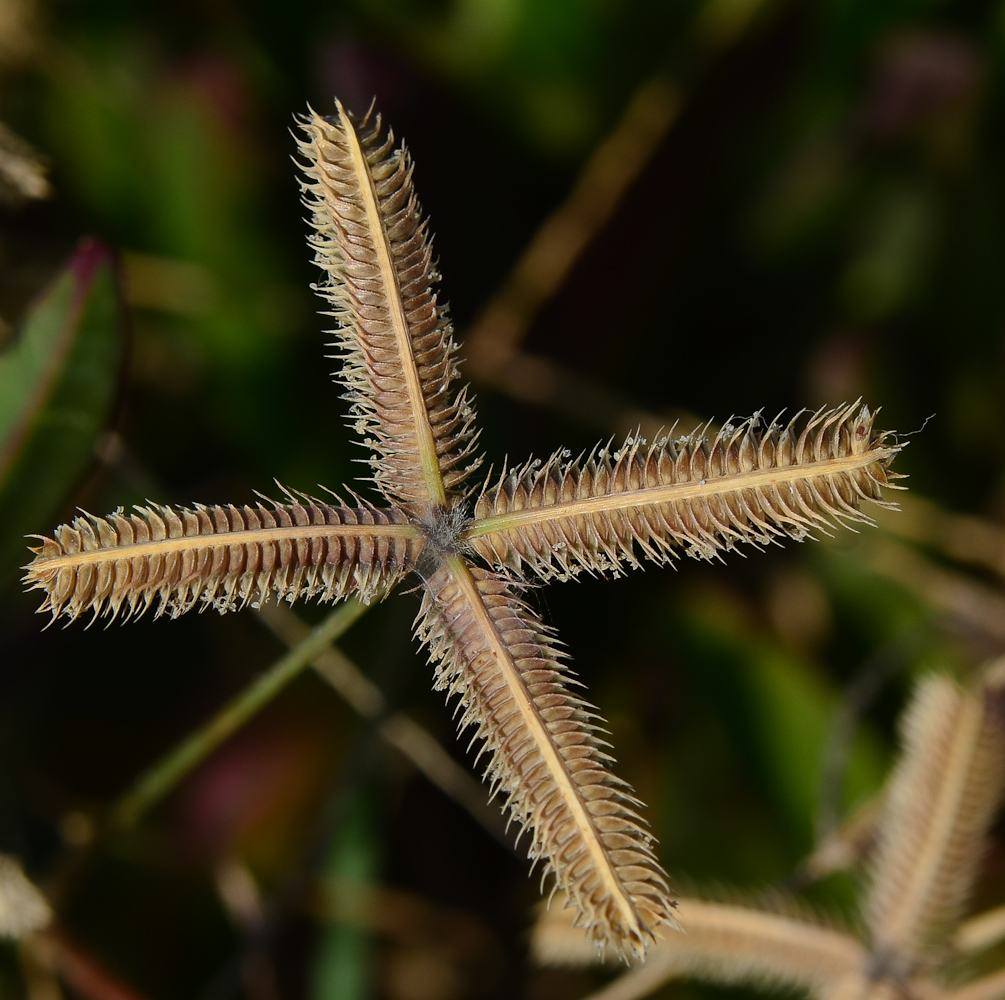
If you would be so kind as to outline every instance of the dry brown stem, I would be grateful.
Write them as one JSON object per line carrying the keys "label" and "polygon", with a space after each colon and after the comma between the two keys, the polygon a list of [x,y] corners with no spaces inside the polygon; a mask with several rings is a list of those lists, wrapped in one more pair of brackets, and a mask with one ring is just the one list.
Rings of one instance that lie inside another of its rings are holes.
{"label": "dry brown stem", "polygon": [[972,634],[995,652],[1005,647],[1005,599],[999,591],[965,574],[946,568],[927,558],[911,546],[890,538],[874,538],[862,549],[864,559],[871,568],[897,582],[926,602],[959,630]]}
{"label": "dry brown stem", "polygon": [[[631,97],[613,128],[586,160],[564,201],[542,221],[502,284],[466,334],[469,374],[525,400],[529,392],[540,402],[561,403],[560,384],[575,379],[586,396],[600,396],[613,416],[633,409],[586,380],[579,379],[549,359],[528,355],[520,351],[523,339],[542,306],[556,294],[581,256],[612,218],[633,184],[637,181],[680,116],[687,98],[687,86],[661,72],[644,81]],[[766,3],[762,0],[707,0],[699,8],[684,39],[684,49],[691,49],[700,64],[737,42]],[[631,418],[626,427],[636,427],[640,422]]]}
{"label": "dry brown stem", "polygon": [[882,526],[903,539],[935,548],[954,560],[993,571],[997,576],[1005,578],[1005,527],[989,519],[950,511],[929,499],[913,496],[904,504],[903,517],[882,521]]}
{"label": "dry brown stem", "polygon": [[541,306],[555,294],[586,247],[609,220],[679,114],[682,102],[679,88],[661,75],[646,81],[633,96],[612,132],[599,144],[583,168],[566,200],[541,223],[505,281],[467,335],[467,352],[471,374],[481,380],[494,381],[518,352],[522,339]]}

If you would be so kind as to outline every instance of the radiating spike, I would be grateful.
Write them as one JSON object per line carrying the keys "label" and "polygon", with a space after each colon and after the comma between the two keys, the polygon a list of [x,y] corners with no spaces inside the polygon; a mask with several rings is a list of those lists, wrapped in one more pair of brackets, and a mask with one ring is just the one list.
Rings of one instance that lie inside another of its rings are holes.
{"label": "radiating spike", "polygon": [[492,793],[505,792],[510,818],[530,835],[528,857],[540,860],[566,894],[591,938],[629,957],[641,957],[659,925],[676,926],[665,875],[652,852],[652,838],[635,809],[640,805],[627,784],[608,771],[607,743],[596,736],[598,716],[592,706],[569,691],[569,669],[549,630],[517,594],[516,585],[501,574],[470,568],[459,559],[440,568],[427,581],[417,629],[437,664],[435,687],[459,698],[460,728],[474,726],[473,738],[485,741],[480,753],[490,754],[486,775]]}
{"label": "radiating spike", "polygon": [[[177,617],[197,604],[222,611],[266,601],[272,596],[293,601],[303,592],[332,602],[354,593],[365,603],[384,594],[413,568],[423,545],[422,536],[399,508],[376,512],[331,506],[315,500],[274,505],[273,510],[227,507],[172,508],[154,505],[136,508],[135,514],[123,515],[120,508],[106,519],[83,514],[56,529],[54,538],[42,538],[24,579],[26,583],[47,593],[41,609],[74,620],[85,610],[113,621],[126,605],[126,621],[155,607],[154,615]],[[362,544],[377,538],[381,545]]]}
{"label": "radiating spike", "polygon": [[413,188],[411,159],[403,146],[395,148],[391,131],[381,129],[379,116],[356,121],[339,106],[337,115],[324,119],[311,110],[300,119],[304,201],[311,214],[315,260],[326,276],[314,289],[330,303],[338,324],[335,347],[343,366],[337,377],[347,386],[352,425],[371,450],[375,482],[388,498],[422,514],[445,502],[445,493],[459,487],[481,461],[475,454],[474,412],[468,391],[451,387],[457,377],[456,346],[446,306],[438,302],[431,236]]}
{"label": "radiating spike", "polygon": [[862,499],[886,506],[880,488],[889,484],[889,466],[901,446],[891,442],[888,434],[872,430],[873,413],[858,403],[796,416],[783,429],[775,418],[765,429],[759,414],[735,425],[726,424],[709,440],[708,425],[676,442],[663,438],[644,451],[641,439],[632,437],[611,457],[608,447],[600,447],[571,463],[558,452],[544,463],[526,462],[482,492],[476,503],[475,522],[466,530],[469,544],[485,561],[542,577],[564,579],[580,573],[620,573],[639,564],[639,555],[661,564],[681,553],[712,560],[743,542],[759,548],[785,537],[803,540],[814,529],[829,535],[836,524],[872,523],[859,507]]}

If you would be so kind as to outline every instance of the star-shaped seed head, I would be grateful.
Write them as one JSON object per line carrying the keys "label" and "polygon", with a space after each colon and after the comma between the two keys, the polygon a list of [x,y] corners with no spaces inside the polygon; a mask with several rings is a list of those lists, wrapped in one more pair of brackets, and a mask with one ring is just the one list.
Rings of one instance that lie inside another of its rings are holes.
{"label": "star-shaped seed head", "polygon": [[681,437],[631,438],[616,452],[601,448],[576,461],[559,452],[545,462],[526,462],[473,490],[470,476],[480,463],[470,394],[457,386],[456,344],[447,312],[437,298],[431,239],[413,188],[411,160],[374,113],[357,121],[340,106],[331,118],[309,111],[299,122],[304,195],[313,228],[310,241],[323,276],[315,289],[330,304],[341,380],[350,400],[350,423],[368,450],[381,505],[361,500],[326,502],[289,491],[281,502],[183,508],[152,505],[99,518],[84,514],[40,541],[25,580],[46,593],[42,608],[56,618],[137,616],[156,604],[155,613],[175,616],[197,606],[225,610],[272,600],[382,598],[411,572],[419,577],[423,593],[416,629],[435,666],[435,685],[459,701],[461,727],[473,726],[488,758],[487,778],[529,840],[529,855],[542,863],[592,939],[628,957],[643,955],[659,926],[678,926],[666,879],[632,789],[613,774],[596,711],[583,700],[554,636],[527,600],[529,581],[571,577],[582,571],[617,574],[647,558],[661,564],[684,553],[710,560],[746,541],[757,546],[868,517],[859,510],[863,499],[879,503],[898,444],[873,428],[874,413],[858,403],[775,422],[752,419]]}

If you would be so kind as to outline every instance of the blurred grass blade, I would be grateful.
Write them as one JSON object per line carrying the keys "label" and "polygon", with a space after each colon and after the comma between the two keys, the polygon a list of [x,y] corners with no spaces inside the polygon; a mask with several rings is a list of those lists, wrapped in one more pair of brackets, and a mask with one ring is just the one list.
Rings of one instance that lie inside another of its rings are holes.
{"label": "blurred grass blade", "polygon": [[342,636],[354,622],[366,612],[368,606],[349,600],[334,609],[297,644],[218,710],[207,722],[192,731],[140,776],[134,785],[112,806],[109,825],[112,830],[124,830],[133,826],[220,746],[252,718],[295,678],[330,644]]}
{"label": "blurred grass blade", "polygon": [[24,535],[47,527],[94,455],[94,444],[107,419],[114,396],[122,354],[123,326],[115,257],[107,247],[92,241],[82,242],[62,272],[32,306],[13,343],[0,358],[0,522],[4,527],[0,542],[0,581],[27,559]]}
{"label": "blurred grass blade", "polygon": [[322,877],[326,908],[333,919],[321,932],[317,945],[310,994],[311,1000],[364,1000],[373,995],[373,940],[369,927],[373,924],[375,897],[372,888],[379,874],[379,840],[373,827],[374,819],[369,801],[361,790],[356,790],[347,815],[332,844]]}
{"label": "blurred grass blade", "polygon": [[[756,778],[786,822],[787,832],[797,850],[806,851],[813,843],[816,808],[819,794],[819,770],[829,726],[839,699],[838,691],[817,668],[751,627],[723,597],[712,593],[692,600],[675,621],[675,641],[687,648],[710,702],[725,721],[746,770]],[[880,788],[885,762],[882,747],[868,729],[862,726],[851,741],[844,775],[842,804],[864,802]]]}

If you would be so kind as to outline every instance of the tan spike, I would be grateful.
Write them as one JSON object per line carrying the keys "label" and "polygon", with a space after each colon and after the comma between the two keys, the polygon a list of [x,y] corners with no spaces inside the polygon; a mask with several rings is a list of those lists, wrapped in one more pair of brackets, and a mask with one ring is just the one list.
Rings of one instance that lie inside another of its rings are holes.
{"label": "tan spike", "polygon": [[[828,993],[848,977],[858,974],[869,958],[862,944],[844,930],[814,922],[804,912],[794,916],[755,909],[747,906],[686,896],[677,901],[677,912],[686,934],[659,934],[642,970],[634,973],[641,981],[643,974],[651,992],[671,979],[691,978],[720,985],[756,985],[772,989],[782,988],[808,990],[815,995]],[[606,957],[574,924],[560,897],[555,899],[534,927],[530,949],[538,965],[583,967]]]}
{"label": "tan spike", "polygon": [[299,120],[305,137],[299,142],[306,182],[302,186],[315,231],[311,239],[317,263],[327,279],[315,289],[331,303],[340,328],[335,331],[344,367],[340,376],[350,390],[357,429],[373,447],[376,483],[392,501],[404,503],[420,514],[447,503],[447,492],[457,486],[475,466],[473,412],[466,390],[450,388],[456,376],[455,345],[446,307],[437,302],[431,238],[412,185],[412,163],[404,147],[395,148],[393,134],[382,127],[379,115],[369,115],[356,124],[339,104],[337,116],[322,118],[312,111]]}
{"label": "tan spike", "polygon": [[388,592],[414,566],[424,538],[400,510],[338,507],[305,497],[287,504],[177,508],[150,504],[126,515],[121,509],[102,519],[85,513],[56,529],[53,538],[42,538],[24,578],[26,583],[47,593],[40,610],[73,620],[86,611],[114,619],[125,609],[127,618],[142,614],[157,602],[156,614],[176,617],[198,605],[224,611],[266,601],[272,596],[292,601],[302,596],[334,601],[354,593],[365,603]]}
{"label": "tan spike", "polygon": [[997,661],[985,672],[983,685],[975,691],[963,688],[944,676],[931,676],[923,682],[902,724],[904,754],[887,794],[879,844],[872,862],[873,873],[864,915],[877,948],[915,960],[941,946],[965,907],[983,854],[984,837],[1005,789],[1005,659]]}
{"label": "tan spike", "polygon": [[666,878],[653,853],[651,836],[636,811],[639,804],[629,787],[609,771],[611,759],[597,735],[599,718],[592,707],[569,690],[573,682],[553,637],[504,576],[473,568],[454,556],[428,580],[419,621],[419,634],[428,645],[437,667],[435,686],[458,698],[461,709],[460,729],[472,726],[490,757],[485,777],[503,794],[511,816],[530,837],[529,857],[542,863],[576,910],[576,919],[593,940],[629,957],[642,957],[658,926],[677,927]]}
{"label": "tan spike", "polygon": [[617,452],[599,446],[584,460],[569,461],[559,452],[543,463],[530,462],[503,476],[477,499],[475,521],[465,532],[472,549],[490,564],[531,571],[543,578],[567,578],[583,571],[617,573],[645,558],[664,563],[682,553],[710,560],[744,542],[760,547],[785,537],[801,540],[815,530],[827,532],[838,522],[870,521],[859,507],[863,500],[885,505],[880,491],[894,476],[888,468],[900,446],[872,429],[874,416],[865,405],[854,404],[814,413],[808,420],[762,426],[758,414],[736,426],[726,424],[710,441],[704,428],[678,440],[668,436],[649,444],[631,437]]}

